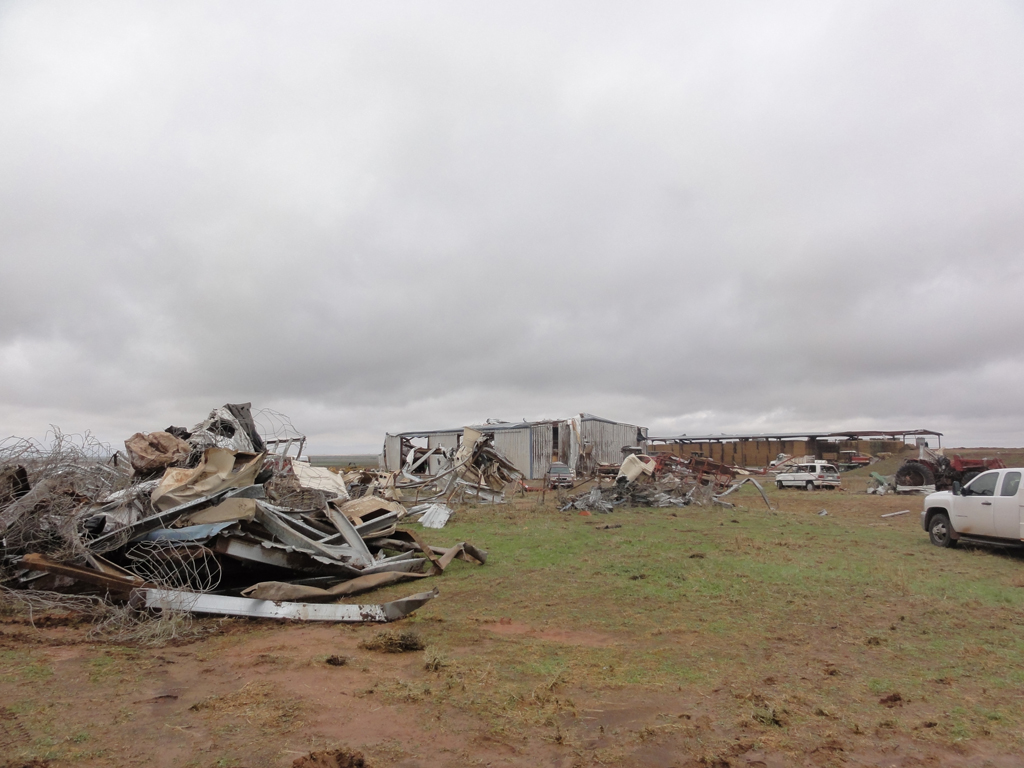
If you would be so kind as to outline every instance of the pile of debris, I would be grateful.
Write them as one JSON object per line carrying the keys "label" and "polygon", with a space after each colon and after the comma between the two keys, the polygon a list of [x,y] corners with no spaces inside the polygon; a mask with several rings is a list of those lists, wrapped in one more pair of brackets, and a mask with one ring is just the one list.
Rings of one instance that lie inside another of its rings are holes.
{"label": "pile of debris", "polygon": [[761,485],[750,476],[737,482],[738,469],[703,457],[679,457],[669,453],[657,453],[653,456],[634,454],[626,456],[612,485],[606,488],[599,483],[589,490],[569,498],[560,510],[578,509],[583,511],[607,513],[620,506],[641,507],[680,507],[713,504],[730,507],[731,503],[720,500],[747,482],[753,483],[759,490],[767,505],[772,508]]}
{"label": "pile of debris", "polygon": [[[125,451],[113,454],[87,437],[79,444],[57,433],[49,447],[14,439],[0,445],[0,581],[5,589],[97,596],[141,609],[256,617],[353,622],[390,621],[407,615],[437,595],[437,588],[383,604],[344,604],[337,601],[387,585],[440,574],[454,558],[483,565],[488,554],[464,542],[445,548],[427,546],[413,532],[398,528],[400,522],[418,513],[440,528],[452,511],[444,503],[422,504],[410,511],[398,501],[406,496],[401,478],[355,477],[349,485],[344,477],[300,460],[304,436],[269,437],[258,430],[249,404],[230,404],[213,410],[208,418],[189,429],[178,427],[134,435],[125,441]],[[478,495],[502,482],[504,466],[480,444],[465,446],[455,458],[449,481],[457,490],[474,483]],[[437,500],[441,494],[423,494],[425,500]]]}
{"label": "pile of debris", "polygon": [[452,449],[410,447],[402,468],[397,472],[360,470],[344,475],[353,495],[375,494],[394,501],[415,504],[442,501],[446,505],[469,501],[481,501],[487,503],[505,503],[517,493],[525,493],[522,475],[508,459],[493,447],[493,436],[465,427],[460,445]]}

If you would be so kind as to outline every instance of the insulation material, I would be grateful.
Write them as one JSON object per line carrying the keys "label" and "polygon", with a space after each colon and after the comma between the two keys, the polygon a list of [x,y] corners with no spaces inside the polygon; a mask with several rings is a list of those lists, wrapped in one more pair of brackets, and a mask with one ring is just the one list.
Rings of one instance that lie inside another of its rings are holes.
{"label": "insulation material", "polygon": [[179,520],[177,524],[185,526],[201,525],[233,521],[251,521],[255,518],[256,508],[256,499],[232,498],[187,516]]}
{"label": "insulation material", "polygon": [[192,447],[186,442],[165,431],[158,431],[149,433],[138,432],[124,442],[129,461],[134,471],[140,475],[147,475],[169,466],[179,464],[187,460],[192,452]]}
{"label": "insulation material", "polygon": [[359,594],[381,587],[412,579],[425,578],[428,574],[397,572],[386,572],[362,576],[346,581],[326,589],[312,586],[277,582],[261,582],[242,591],[243,596],[262,600],[308,602],[333,602],[343,597]]}
{"label": "insulation material", "polygon": [[206,450],[198,466],[194,468],[168,468],[152,496],[152,502],[157,509],[166,510],[189,501],[211,495],[223,489],[252,485],[263,464],[264,454],[237,453],[224,448],[211,448]]}
{"label": "insulation material", "polygon": [[655,466],[654,460],[649,456],[630,454],[623,461],[616,479],[616,483],[621,481],[632,482],[642,475],[652,476],[654,472]]}
{"label": "insulation material", "polygon": [[301,487],[309,489],[321,491],[327,494],[329,498],[346,500],[350,497],[342,476],[323,467],[313,467],[302,461],[290,460],[290,466]]}

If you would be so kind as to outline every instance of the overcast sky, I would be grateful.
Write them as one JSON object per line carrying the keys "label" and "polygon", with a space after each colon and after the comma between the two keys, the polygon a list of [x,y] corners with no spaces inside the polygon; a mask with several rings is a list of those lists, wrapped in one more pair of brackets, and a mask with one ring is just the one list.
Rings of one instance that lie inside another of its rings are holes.
{"label": "overcast sky", "polygon": [[287,413],[318,453],[377,451],[386,432],[586,412],[650,427],[652,434],[851,428],[928,428],[945,432],[947,445],[1024,445],[1024,5],[1009,2],[600,3],[570,3],[202,3],[3,2],[0,17],[0,433],[42,438],[51,423],[118,443],[134,432],[193,425],[217,404],[246,401]]}

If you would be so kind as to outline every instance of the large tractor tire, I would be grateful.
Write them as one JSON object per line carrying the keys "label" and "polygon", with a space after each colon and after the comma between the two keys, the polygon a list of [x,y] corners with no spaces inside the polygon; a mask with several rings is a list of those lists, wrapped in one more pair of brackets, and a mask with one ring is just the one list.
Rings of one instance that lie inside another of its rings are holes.
{"label": "large tractor tire", "polygon": [[897,486],[922,486],[935,484],[935,476],[931,468],[920,462],[911,460],[906,462],[895,472],[895,481]]}
{"label": "large tractor tire", "polygon": [[960,482],[962,485],[966,485],[970,482],[982,472],[974,469],[970,471],[964,472]]}

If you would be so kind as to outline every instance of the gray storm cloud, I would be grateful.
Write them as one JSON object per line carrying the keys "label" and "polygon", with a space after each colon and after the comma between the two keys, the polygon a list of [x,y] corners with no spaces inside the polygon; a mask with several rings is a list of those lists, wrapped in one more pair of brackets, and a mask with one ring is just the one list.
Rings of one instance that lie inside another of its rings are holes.
{"label": "gray storm cloud", "polygon": [[22,3],[0,4],[0,413],[4,432],[40,437],[51,423],[118,441],[135,431],[197,421],[212,405],[244,399],[288,413],[320,452],[376,449],[385,430],[590,412],[650,426],[656,434],[854,427],[933,428],[960,444],[1024,444],[1024,408],[1016,394],[1023,372],[1024,206],[1024,14],[1015,3],[658,3],[410,4]]}

